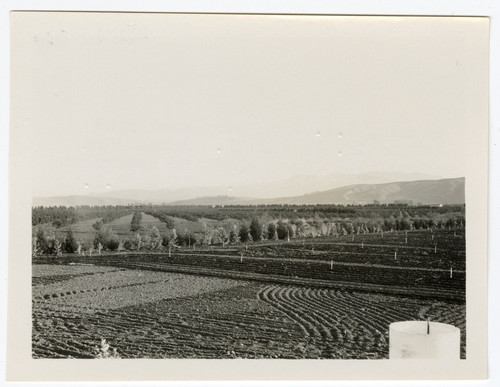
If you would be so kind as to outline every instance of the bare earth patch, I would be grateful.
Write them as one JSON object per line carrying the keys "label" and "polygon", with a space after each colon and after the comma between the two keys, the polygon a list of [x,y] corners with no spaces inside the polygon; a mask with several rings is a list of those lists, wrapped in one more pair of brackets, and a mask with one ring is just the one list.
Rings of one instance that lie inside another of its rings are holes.
{"label": "bare earth patch", "polygon": [[[91,313],[99,310],[116,309],[137,304],[153,302],[164,299],[194,296],[200,293],[218,291],[241,285],[241,281],[211,277],[202,277],[189,275],[160,272],[133,270],[102,270],[98,267],[81,267],[75,266],[75,277],[58,282],[33,286],[33,298],[35,302],[42,303],[43,307],[48,309],[59,308],[81,309]],[[90,273],[94,268],[95,274],[82,276],[77,274]],[[57,272],[65,271],[58,267]]]}
{"label": "bare earth patch", "polygon": [[101,339],[105,338],[122,358],[280,358],[380,359],[388,357],[388,327],[391,322],[431,317],[433,321],[451,323],[461,328],[463,335],[463,356],[465,352],[465,305],[407,297],[300,286],[275,285],[214,277],[136,270],[103,270],[99,268],[56,265],[36,268],[39,273],[50,269],[60,277],[74,269],[74,278],[33,286],[33,358],[94,358]]}

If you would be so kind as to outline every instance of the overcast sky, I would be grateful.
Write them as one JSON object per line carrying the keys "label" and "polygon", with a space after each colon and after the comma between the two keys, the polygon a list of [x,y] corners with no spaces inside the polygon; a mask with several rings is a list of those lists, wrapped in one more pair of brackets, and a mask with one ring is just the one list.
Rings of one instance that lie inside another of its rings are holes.
{"label": "overcast sky", "polygon": [[129,188],[146,189],[210,185],[235,186],[249,183],[277,180],[300,174],[362,173],[373,171],[415,172],[445,177],[464,176],[464,132],[471,129],[469,88],[474,84],[477,71],[484,71],[484,45],[477,45],[477,37],[484,35],[484,25],[468,18],[393,18],[196,15],[58,13],[26,14],[13,18],[13,100],[18,113],[16,123],[29,130],[33,196],[79,194]]}

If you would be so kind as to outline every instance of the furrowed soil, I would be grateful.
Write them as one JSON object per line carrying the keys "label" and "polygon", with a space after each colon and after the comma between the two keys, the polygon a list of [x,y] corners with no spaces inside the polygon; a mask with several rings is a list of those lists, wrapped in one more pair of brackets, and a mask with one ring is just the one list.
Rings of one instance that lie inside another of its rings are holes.
{"label": "furrowed soil", "polygon": [[462,330],[462,357],[465,357],[465,303],[434,298],[384,294],[375,292],[335,289],[327,286],[307,286],[266,281],[252,281],[211,275],[206,276],[124,267],[105,260],[101,266],[78,262],[73,257],[55,264],[33,264],[33,314],[32,353],[34,358],[95,358],[102,338],[123,358],[280,358],[379,359],[388,357],[388,327],[391,322],[429,318],[433,321],[453,324]]}
{"label": "furrowed soil", "polygon": [[145,270],[214,276],[219,277],[331,288],[339,290],[355,290],[464,303],[466,282],[465,263],[465,236],[463,231],[439,230],[433,233],[426,231],[399,232],[315,238],[285,241],[267,241],[263,243],[216,246],[177,246],[170,252],[163,250],[118,253],[88,256],[68,255],[59,257],[49,256],[35,257],[32,262],[39,264],[89,264],[126,269]]}

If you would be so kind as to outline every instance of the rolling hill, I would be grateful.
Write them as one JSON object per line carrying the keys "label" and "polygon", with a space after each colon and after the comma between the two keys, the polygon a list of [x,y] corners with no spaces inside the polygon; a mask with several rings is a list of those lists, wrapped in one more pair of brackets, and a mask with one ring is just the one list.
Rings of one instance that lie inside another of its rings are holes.
{"label": "rolling hill", "polygon": [[227,205],[290,204],[304,205],[319,204],[368,204],[377,201],[381,203],[407,202],[427,204],[465,204],[465,178],[454,178],[452,179],[430,180],[422,180],[406,182],[396,182],[380,184],[356,184],[324,191],[314,192],[299,196],[283,197],[268,199],[254,199],[225,196],[205,197],[173,202],[168,204],[177,205]]}
{"label": "rolling hill", "polygon": [[465,203],[465,178],[455,178],[453,179],[429,180],[424,180],[405,182],[397,182],[381,184],[356,184],[325,191],[315,192],[300,196],[273,199],[268,203],[287,204],[367,204],[376,201],[383,203],[392,203],[397,201],[427,204],[461,204]]}

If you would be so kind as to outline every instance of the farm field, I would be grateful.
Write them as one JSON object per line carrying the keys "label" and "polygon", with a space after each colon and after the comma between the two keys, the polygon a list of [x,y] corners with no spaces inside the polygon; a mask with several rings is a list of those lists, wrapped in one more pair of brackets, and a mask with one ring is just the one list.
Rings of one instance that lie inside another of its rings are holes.
{"label": "farm field", "polygon": [[243,254],[249,257],[268,257],[297,258],[314,260],[331,259],[337,262],[376,264],[405,267],[409,266],[431,268],[443,268],[448,269],[452,267],[457,270],[465,270],[465,236],[463,231],[452,231],[440,230],[432,233],[427,231],[391,232],[380,234],[366,234],[350,236],[307,238],[290,240],[290,242],[274,241],[235,247],[231,246],[224,248],[219,247],[201,248],[189,252],[193,254],[202,254],[212,251],[219,255]]}
{"label": "farm field", "polygon": [[465,356],[465,306],[461,303],[447,302],[440,300],[341,290],[315,286],[302,286],[174,273],[84,265],[34,264],[33,269],[33,358],[94,358],[101,339],[106,339],[122,358],[327,358],[378,359],[388,357],[388,325],[394,321],[429,318],[458,326],[462,332],[462,356]]}
{"label": "farm field", "polygon": [[[33,257],[32,287],[33,307],[33,357],[38,358],[95,358],[102,338],[123,358],[276,358],[379,359],[388,357],[388,327],[391,322],[407,320],[426,320],[449,323],[460,328],[462,335],[462,357],[466,356],[465,339],[465,235],[463,230],[440,229],[432,231],[398,231],[373,234],[362,234],[209,246],[174,246],[169,249],[117,252],[82,256],[77,254],[43,255]],[[116,219],[112,228],[118,232],[129,232],[131,216]],[[156,224],[157,219],[145,215],[146,223]]]}
{"label": "farm field", "polygon": [[[424,297],[432,296],[440,299],[463,302],[465,298],[465,270],[464,233],[440,230],[432,235],[424,231],[409,233],[400,232],[388,233],[382,237],[376,234],[356,235],[353,241],[351,236],[317,238],[300,241],[282,241],[263,244],[234,245],[197,248],[177,247],[171,251],[118,253],[92,257],[72,255],[35,257],[33,262],[47,264],[89,263],[101,266],[109,266],[122,268],[210,275],[241,279],[271,280],[275,282],[326,286],[340,289],[345,288]],[[437,242],[441,246],[435,250]]]}
{"label": "farm field", "polygon": [[[76,240],[91,245],[96,235],[96,230],[91,226],[102,218],[93,218],[91,219],[79,221],[70,225],[57,228],[50,225],[43,225],[43,228],[46,233],[53,233],[58,237],[63,238],[69,230],[72,230],[75,236]],[[133,239],[136,233],[129,230],[130,229],[133,212],[131,214],[118,218],[106,224],[107,227],[111,227],[114,233],[121,239]],[[150,215],[142,213],[142,218],[141,225],[146,229],[153,227],[157,227],[160,232],[165,233],[167,230],[165,223]]]}

